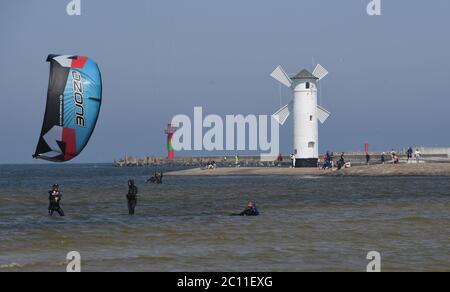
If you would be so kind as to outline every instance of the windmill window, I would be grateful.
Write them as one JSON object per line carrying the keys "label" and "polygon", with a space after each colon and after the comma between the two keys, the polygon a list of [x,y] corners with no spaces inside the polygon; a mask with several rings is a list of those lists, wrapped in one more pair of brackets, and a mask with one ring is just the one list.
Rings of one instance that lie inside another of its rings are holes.
{"label": "windmill window", "polygon": [[313,121],[313,115],[310,115],[310,121]]}
{"label": "windmill window", "polygon": [[306,89],[310,89],[311,87],[310,82],[306,82]]}

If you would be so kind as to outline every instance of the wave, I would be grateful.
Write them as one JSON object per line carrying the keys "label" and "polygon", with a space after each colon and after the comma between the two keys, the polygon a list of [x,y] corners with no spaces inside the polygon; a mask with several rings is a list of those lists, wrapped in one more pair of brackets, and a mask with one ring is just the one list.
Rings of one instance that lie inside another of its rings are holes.
{"label": "wave", "polygon": [[328,178],[323,176],[309,175],[302,175],[298,177],[301,179],[310,180],[321,179],[326,179]]}
{"label": "wave", "polygon": [[24,268],[24,266],[20,264],[16,263],[12,262],[14,263],[0,265],[0,270],[15,269],[19,269]]}
{"label": "wave", "polygon": [[52,270],[59,270],[60,267],[65,267],[68,263],[68,261],[61,261],[59,262],[55,262],[51,263],[47,262],[40,262],[18,263],[14,262],[7,264],[0,264],[0,271],[10,271],[31,270],[43,271]]}

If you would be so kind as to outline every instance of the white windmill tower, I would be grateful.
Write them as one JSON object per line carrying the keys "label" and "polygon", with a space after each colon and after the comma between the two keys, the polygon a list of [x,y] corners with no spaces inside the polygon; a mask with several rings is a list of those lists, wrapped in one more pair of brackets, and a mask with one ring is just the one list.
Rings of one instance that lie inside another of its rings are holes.
{"label": "white windmill tower", "polygon": [[294,149],[294,167],[316,167],[318,162],[319,155],[318,138],[318,120],[323,124],[330,116],[330,112],[318,105],[317,91],[318,93],[317,85],[318,81],[322,80],[328,73],[326,69],[318,64],[312,74],[307,70],[303,70],[295,76],[290,77],[286,74],[284,69],[280,66],[273,71],[271,76],[282,84],[293,90],[293,100],[287,105],[283,107],[272,116],[283,126],[291,112],[293,116],[294,126],[293,125],[294,135],[293,143]]}

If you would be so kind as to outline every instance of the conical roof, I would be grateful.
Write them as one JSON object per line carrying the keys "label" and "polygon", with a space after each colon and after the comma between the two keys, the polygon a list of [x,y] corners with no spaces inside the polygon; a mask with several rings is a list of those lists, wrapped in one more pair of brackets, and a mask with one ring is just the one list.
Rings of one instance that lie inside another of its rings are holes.
{"label": "conical roof", "polygon": [[293,77],[291,79],[295,80],[310,79],[318,80],[319,79],[310,72],[307,70],[305,69],[303,70]]}

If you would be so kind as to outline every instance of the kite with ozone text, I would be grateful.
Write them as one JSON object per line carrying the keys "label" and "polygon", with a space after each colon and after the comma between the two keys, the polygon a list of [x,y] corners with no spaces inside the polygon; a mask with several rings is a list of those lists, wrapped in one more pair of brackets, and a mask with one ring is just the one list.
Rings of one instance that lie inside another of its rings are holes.
{"label": "kite with ozone text", "polygon": [[97,123],[102,101],[102,80],[100,71],[97,64],[91,59],[87,57],[70,55],[49,55],[46,61],[50,63],[50,75],[45,115],[41,133],[34,157],[35,158],[55,162],[63,162],[72,160],[79,155],[88,143]]}

